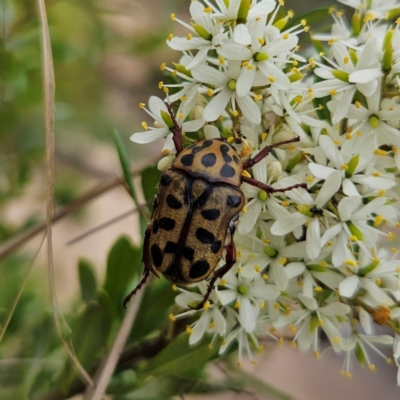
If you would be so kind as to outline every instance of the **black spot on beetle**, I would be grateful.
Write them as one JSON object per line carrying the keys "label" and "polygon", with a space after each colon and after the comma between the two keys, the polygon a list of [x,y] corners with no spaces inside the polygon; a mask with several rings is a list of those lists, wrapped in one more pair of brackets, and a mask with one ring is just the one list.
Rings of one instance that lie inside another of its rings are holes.
{"label": "black spot on beetle", "polygon": [[206,188],[203,193],[199,196],[195,204],[196,207],[203,207],[207,201],[212,191],[208,188]]}
{"label": "black spot on beetle", "polygon": [[189,247],[185,247],[183,251],[183,255],[187,260],[192,261],[193,261],[194,254],[194,250],[193,249]]}
{"label": "black spot on beetle", "polygon": [[153,244],[151,247],[151,254],[152,260],[154,264],[156,267],[160,267],[162,265],[163,261],[163,254],[160,248],[157,244]]}
{"label": "black spot on beetle", "polygon": [[214,166],[216,162],[216,158],[215,154],[211,153],[206,153],[208,154],[203,155],[201,159],[201,161],[202,165],[206,167],[210,167]]}
{"label": "black spot on beetle", "polygon": [[192,153],[195,154],[196,154],[202,150],[203,150],[203,147],[199,146],[197,146],[193,148]]}
{"label": "black spot on beetle", "polygon": [[225,144],[221,144],[220,146],[220,150],[223,155],[227,154],[229,152],[230,148],[230,146],[224,143]]}
{"label": "black spot on beetle", "polygon": [[177,251],[178,245],[176,243],[169,241],[168,241],[164,249],[164,252],[167,253],[175,253]]}
{"label": "black spot on beetle", "polygon": [[221,247],[221,243],[222,244],[220,240],[216,241],[214,241],[211,245],[210,247],[211,251],[215,254],[217,254]]}
{"label": "black spot on beetle", "polygon": [[225,178],[229,178],[234,176],[235,174],[235,169],[232,167],[226,164],[221,168],[220,172],[221,176]]}
{"label": "black spot on beetle", "polygon": [[169,186],[172,180],[170,176],[169,175],[165,173],[166,174],[163,174],[161,178],[160,183],[163,186]]}
{"label": "black spot on beetle", "polygon": [[208,272],[210,268],[210,264],[205,260],[204,259],[196,262],[191,268],[189,274],[189,276],[193,279],[199,278],[204,275]]}
{"label": "black spot on beetle", "polygon": [[180,209],[182,206],[183,205],[181,201],[180,201],[174,196],[170,194],[169,193],[166,199],[166,202],[169,207],[173,209]]}
{"label": "black spot on beetle", "polygon": [[201,214],[206,220],[210,220],[212,221],[218,219],[221,213],[220,212],[218,209],[206,209],[208,210],[203,210],[202,209]]}
{"label": "black spot on beetle", "polygon": [[186,166],[188,166],[188,167],[192,165],[194,160],[194,155],[192,154],[186,154],[181,157],[181,163]]}
{"label": "black spot on beetle", "polygon": [[229,195],[226,202],[227,206],[234,208],[238,207],[239,206],[241,202],[241,198],[239,196]]}
{"label": "black spot on beetle", "polygon": [[158,220],[154,220],[152,223],[152,233],[156,234],[158,232],[159,228],[159,222]]}
{"label": "black spot on beetle", "polygon": [[205,140],[202,145],[202,147],[203,149],[208,147],[212,145],[213,143],[213,141],[211,140]]}
{"label": "black spot on beetle", "polygon": [[159,228],[164,230],[169,231],[173,230],[175,226],[175,220],[171,219],[173,218],[165,217],[161,217],[158,222],[159,224]]}
{"label": "black spot on beetle", "polygon": [[228,152],[232,149],[226,144],[221,144],[220,149],[221,152],[223,156],[224,161],[227,163],[231,162],[232,161],[232,157],[228,155]]}
{"label": "black spot on beetle", "polygon": [[213,233],[203,228],[198,228],[196,231],[196,236],[198,240],[205,244],[210,244],[214,242],[215,241],[215,237]]}

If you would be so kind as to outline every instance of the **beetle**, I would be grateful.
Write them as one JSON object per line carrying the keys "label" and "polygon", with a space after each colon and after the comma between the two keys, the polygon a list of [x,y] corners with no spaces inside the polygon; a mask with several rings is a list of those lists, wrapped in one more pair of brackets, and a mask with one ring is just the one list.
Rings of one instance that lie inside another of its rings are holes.
{"label": "beetle", "polygon": [[[236,262],[236,251],[233,238],[239,215],[245,204],[245,198],[240,189],[241,183],[246,182],[270,193],[282,192],[300,187],[307,187],[303,184],[298,184],[282,189],[275,189],[252,178],[242,175],[243,171],[248,169],[268,155],[274,147],[299,141],[297,137],[264,147],[255,157],[242,161],[234,148],[222,138],[202,140],[183,149],[182,131],[177,123],[171,105],[167,105],[174,125],[172,130],[177,156],[172,165],[161,177],[159,185],[159,192],[155,200],[150,223],[145,232],[142,261],[145,265],[141,281],[124,299],[124,308],[135,293],[145,284],[151,273],[158,276],[157,271],[163,274],[165,278],[181,287],[208,279],[212,275],[202,301],[194,308],[199,309],[203,307],[209,296],[216,281],[231,269]],[[225,250],[225,265],[216,269]]]}

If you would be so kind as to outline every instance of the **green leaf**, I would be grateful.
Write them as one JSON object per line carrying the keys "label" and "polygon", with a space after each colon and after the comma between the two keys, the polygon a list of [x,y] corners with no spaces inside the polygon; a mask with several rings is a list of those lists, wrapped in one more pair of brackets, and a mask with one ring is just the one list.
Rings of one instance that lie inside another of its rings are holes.
{"label": "green leaf", "polygon": [[183,371],[203,365],[217,354],[219,349],[219,343],[215,343],[213,349],[208,349],[209,341],[206,337],[199,343],[194,346],[190,346],[188,334],[185,332],[179,336],[176,340],[171,343],[156,356],[149,363],[142,372],[148,375],[168,375],[179,374]]}
{"label": "green leaf", "polygon": [[89,261],[84,259],[80,259],[78,265],[78,269],[79,277],[81,292],[82,299],[87,303],[96,299],[97,284],[96,277],[94,271],[93,265]]}
{"label": "green leaf", "polygon": [[131,241],[127,237],[122,236],[115,242],[108,255],[106,277],[104,285],[104,289],[109,295],[114,308],[118,315],[122,315],[124,310],[122,305],[124,297],[131,289],[133,279],[141,274],[142,270],[142,253],[141,248],[132,245]]}
{"label": "green leaf", "polygon": [[322,8],[313,9],[313,10],[300,15],[290,20],[289,21],[287,25],[287,29],[297,25],[301,23],[302,20],[306,20],[306,22],[308,26],[312,26],[317,24],[321,22],[330,15],[329,12],[330,7],[320,7]]}
{"label": "green leaf", "polygon": [[[97,296],[97,301],[93,301],[88,303],[82,314],[78,317],[77,325],[73,333],[72,339],[74,351],[83,367],[89,371],[96,363],[101,355],[105,350],[108,339],[111,329],[113,316],[112,305],[109,297],[106,292],[99,290]],[[68,360],[61,377],[60,385],[61,389],[67,389],[78,376],[76,368],[70,360]]]}
{"label": "green leaf", "polygon": [[121,400],[163,400],[173,396],[179,394],[179,390],[178,383],[175,378],[162,376],[151,380],[144,386],[122,397]]}
{"label": "green leaf", "polygon": [[158,184],[160,180],[162,173],[158,170],[156,165],[145,168],[142,172],[141,177],[142,186],[146,204],[153,203],[155,197],[158,191]]}
{"label": "green leaf", "polygon": [[161,279],[157,284],[146,287],[137,313],[131,335],[131,341],[138,341],[161,327],[168,320],[168,313],[170,306],[174,304],[174,299],[176,294],[171,287],[171,283],[161,278]]}
{"label": "green leaf", "polygon": [[116,147],[118,154],[124,177],[126,185],[131,196],[137,205],[138,203],[136,193],[133,184],[132,177],[130,169],[130,165],[126,151],[125,147],[117,130],[113,129],[113,135],[114,143]]}

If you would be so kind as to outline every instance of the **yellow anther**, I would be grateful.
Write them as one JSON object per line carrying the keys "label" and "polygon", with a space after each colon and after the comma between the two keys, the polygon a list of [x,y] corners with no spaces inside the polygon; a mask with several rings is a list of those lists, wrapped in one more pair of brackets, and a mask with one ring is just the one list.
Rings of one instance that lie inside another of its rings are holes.
{"label": "yellow anther", "polygon": [[213,349],[213,345],[211,344],[209,344],[208,347],[209,350],[212,350]]}
{"label": "yellow anther", "polygon": [[294,341],[290,341],[289,343],[291,347],[296,348],[297,346],[295,342]]}
{"label": "yellow anther", "polygon": [[212,13],[212,9],[210,7],[206,7],[205,9],[204,7],[204,12],[207,13]]}
{"label": "yellow anther", "polygon": [[225,64],[225,58],[223,56],[220,56],[218,57],[220,64],[224,65],[222,64]]}
{"label": "yellow anther", "polygon": [[287,40],[289,38],[289,34],[287,33],[286,33],[281,37],[285,40]]}
{"label": "yellow anther", "polygon": [[146,122],[144,120],[141,124],[141,125],[146,131],[148,128],[148,126]]}
{"label": "yellow anther", "polygon": [[261,136],[261,140],[264,141],[267,139],[268,134],[266,133],[262,133]]}
{"label": "yellow anther", "polygon": [[316,286],[314,290],[317,292],[322,292],[323,291],[322,287],[318,286],[317,287]]}
{"label": "yellow anther", "polygon": [[310,27],[309,26],[305,26],[307,27],[304,27],[304,31],[307,32],[309,32]]}
{"label": "yellow anther", "polygon": [[340,337],[338,336],[334,336],[332,339],[332,343],[336,344],[340,342]]}
{"label": "yellow anther", "polygon": [[379,149],[375,149],[377,150],[374,150],[374,154],[377,155],[381,156],[385,156],[389,153],[387,151]]}
{"label": "yellow anther", "polygon": [[263,96],[259,94],[257,94],[254,98],[255,101],[259,101],[262,100]]}
{"label": "yellow anther", "polygon": [[283,346],[284,344],[284,339],[281,337],[279,340],[279,346]]}
{"label": "yellow anther", "polygon": [[214,321],[210,323],[209,326],[210,329],[215,328],[216,325]]}
{"label": "yellow anther", "polygon": [[169,88],[165,86],[164,85],[163,90],[165,93],[169,93]]}
{"label": "yellow anther", "polygon": [[355,242],[358,240],[357,236],[353,235],[352,235],[349,237],[350,241]]}
{"label": "yellow anther", "polygon": [[358,107],[358,109],[362,107],[361,103],[358,101],[357,100],[354,104],[357,109]]}
{"label": "yellow anther", "polygon": [[302,26],[306,26],[307,22],[306,19],[302,19],[300,23],[301,23]]}
{"label": "yellow anther", "polygon": [[346,140],[349,140],[353,138],[353,135],[351,133],[347,133],[345,136]]}
{"label": "yellow anther", "polygon": [[331,39],[327,42],[329,46],[331,46],[335,43],[335,39]]}
{"label": "yellow anther", "polygon": [[275,82],[275,78],[273,76],[269,76],[268,79],[269,82],[274,83]]}
{"label": "yellow anther", "polygon": [[171,41],[173,39],[173,35],[171,32],[168,36],[168,41]]}
{"label": "yellow anther", "polygon": [[306,179],[308,183],[309,182],[310,183],[314,181],[314,177],[309,175],[308,175]]}
{"label": "yellow anther", "polygon": [[259,308],[261,309],[265,307],[265,302],[264,301],[260,304]]}
{"label": "yellow anther", "polygon": [[259,345],[257,350],[258,350],[259,353],[262,353],[264,349],[263,345]]}
{"label": "yellow anther", "polygon": [[318,319],[318,323],[317,323],[319,327],[322,327],[324,325],[324,321],[320,318]]}
{"label": "yellow anther", "polygon": [[377,215],[374,220],[374,226],[377,227],[381,225],[384,221],[384,217],[380,215]]}
{"label": "yellow anther", "polygon": [[371,372],[375,372],[376,370],[376,366],[374,364],[370,364],[368,367]]}
{"label": "yellow anther", "polygon": [[320,265],[324,266],[325,268],[327,266],[327,262],[324,260],[323,259],[320,263]]}
{"label": "yellow anther", "polygon": [[382,282],[380,278],[377,277],[375,280],[375,282],[377,286],[381,286]]}
{"label": "yellow anther", "polygon": [[313,354],[318,360],[320,357],[320,353],[318,351],[314,351]]}
{"label": "yellow anther", "polygon": [[348,165],[344,164],[342,165],[341,166],[342,171],[343,170],[347,170],[349,168]]}
{"label": "yellow anther", "polygon": [[209,302],[211,301],[206,301],[204,305],[203,304],[203,309],[207,310],[209,308],[211,303]]}
{"label": "yellow anther", "polygon": [[176,318],[175,317],[171,312],[169,315],[169,318],[171,321],[175,321]]}
{"label": "yellow anther", "polygon": [[262,277],[264,280],[268,280],[269,276],[267,274],[263,274]]}
{"label": "yellow anther", "polygon": [[295,333],[296,331],[297,333],[297,328],[292,324],[290,324],[289,327],[290,330]]}
{"label": "yellow anther", "polygon": [[393,241],[395,236],[393,232],[388,232],[388,239],[391,241]]}
{"label": "yellow anther", "polygon": [[188,325],[186,328],[186,332],[190,334],[194,334],[192,333],[194,332],[192,328]]}
{"label": "yellow anther", "polygon": [[313,68],[316,66],[314,59],[311,57],[308,59],[308,61]]}
{"label": "yellow anther", "polygon": [[238,110],[234,109],[236,110],[233,110],[232,109],[231,114],[233,117],[237,117],[239,114]]}
{"label": "yellow anther", "polygon": [[339,140],[333,140],[333,143],[338,146],[341,144]]}
{"label": "yellow anther", "polygon": [[174,21],[175,19],[175,15],[176,14],[172,13],[170,15],[171,20]]}
{"label": "yellow anther", "polygon": [[338,92],[334,89],[333,89],[329,91],[329,94],[332,96],[336,95],[337,93]]}
{"label": "yellow anther", "polygon": [[191,40],[193,36],[192,35],[191,33],[188,33],[186,37],[188,39],[186,40]]}
{"label": "yellow anther", "polygon": [[381,175],[381,173],[377,171],[375,172],[374,173],[373,171],[372,176],[376,177],[380,177]]}
{"label": "yellow anther", "polygon": [[288,207],[290,204],[290,202],[286,200],[283,200],[281,203],[282,206],[284,207]]}
{"label": "yellow anther", "polygon": [[384,189],[382,189],[378,191],[377,194],[378,197],[382,197],[386,195],[386,190]]}
{"label": "yellow anther", "polygon": [[343,62],[345,63],[343,64],[348,64],[350,60],[351,59],[347,56],[345,56]]}
{"label": "yellow anther", "polygon": [[356,267],[357,265],[356,261],[351,259],[346,259],[345,261],[344,259],[344,264],[345,264],[350,267]]}
{"label": "yellow anther", "polygon": [[177,287],[176,284],[173,284],[172,287],[173,290],[176,291],[179,289]]}
{"label": "yellow anther", "polygon": [[261,270],[261,268],[257,265],[254,266],[255,271],[259,273]]}
{"label": "yellow anther", "polygon": [[270,239],[266,238],[265,238],[261,241],[264,241],[262,242],[266,244],[270,243]]}
{"label": "yellow anther", "polygon": [[237,273],[240,274],[242,273],[242,268],[240,267],[237,268]]}
{"label": "yellow anther", "polygon": [[180,101],[184,102],[184,101],[188,100],[187,99],[186,95],[184,95],[180,97]]}
{"label": "yellow anther", "polygon": [[254,69],[254,65],[250,64],[249,64],[246,66],[247,70],[251,70]]}
{"label": "yellow anther", "polygon": [[241,211],[244,213],[247,213],[248,211],[249,210],[245,207],[243,207]]}
{"label": "yellow anther", "polygon": [[279,262],[281,265],[285,265],[286,261],[287,261],[286,257],[282,257],[279,261]]}
{"label": "yellow anther", "polygon": [[176,76],[178,73],[178,71],[176,70],[174,70],[171,72],[172,76]]}
{"label": "yellow anther", "polygon": [[234,308],[238,309],[239,307],[240,309],[241,303],[239,302],[237,302],[234,304]]}
{"label": "yellow anther", "polygon": [[239,249],[236,254],[237,258],[241,258],[241,252]]}
{"label": "yellow anther", "polygon": [[208,89],[207,91],[207,95],[210,97],[212,97],[214,95],[214,91],[212,89]]}
{"label": "yellow anther", "polygon": [[181,113],[177,113],[177,117],[180,119],[184,119],[184,115]]}
{"label": "yellow anther", "polygon": [[170,149],[165,148],[167,149],[163,149],[161,153],[163,156],[167,156],[169,154],[170,150]]}
{"label": "yellow anther", "polygon": [[265,42],[264,38],[260,37],[257,39],[260,44],[263,45],[265,44]]}
{"label": "yellow anther", "polygon": [[145,108],[145,103],[139,103],[139,108],[143,108],[141,109]]}
{"label": "yellow anther", "polygon": [[227,282],[225,279],[221,279],[219,283],[220,286],[225,286]]}

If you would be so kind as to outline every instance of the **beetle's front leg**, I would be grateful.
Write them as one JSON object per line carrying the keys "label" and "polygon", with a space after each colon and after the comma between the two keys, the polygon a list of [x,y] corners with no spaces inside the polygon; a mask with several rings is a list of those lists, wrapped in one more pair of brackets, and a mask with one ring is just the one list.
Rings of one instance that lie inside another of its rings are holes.
{"label": "beetle's front leg", "polygon": [[300,141],[300,137],[296,137],[291,139],[273,144],[268,146],[266,146],[262,149],[260,151],[256,156],[243,162],[243,169],[247,169],[252,167],[254,165],[259,162],[269,154],[274,148],[279,146],[282,145]]}
{"label": "beetle's front leg", "polygon": [[194,309],[198,310],[202,308],[208,299],[210,295],[215,283],[218,279],[223,277],[233,266],[236,262],[236,249],[232,236],[232,241],[226,248],[226,264],[213,273],[214,274],[208,285],[207,291],[204,296],[203,299]]}
{"label": "beetle's front leg", "polygon": [[152,225],[150,224],[147,228],[145,232],[145,236],[144,240],[142,261],[144,264],[144,269],[142,277],[140,281],[136,287],[125,297],[123,305],[125,309],[128,302],[129,302],[133,295],[139,291],[146,282],[151,273],[155,274],[158,278],[158,275],[153,268],[149,251],[149,239],[151,231]]}
{"label": "beetle's front leg", "polygon": [[297,188],[302,188],[307,189],[307,184],[303,183],[297,184],[284,188],[280,189],[276,189],[259,181],[255,179],[243,176],[241,176],[241,181],[249,184],[255,186],[264,191],[271,194],[272,193],[284,192]]}

